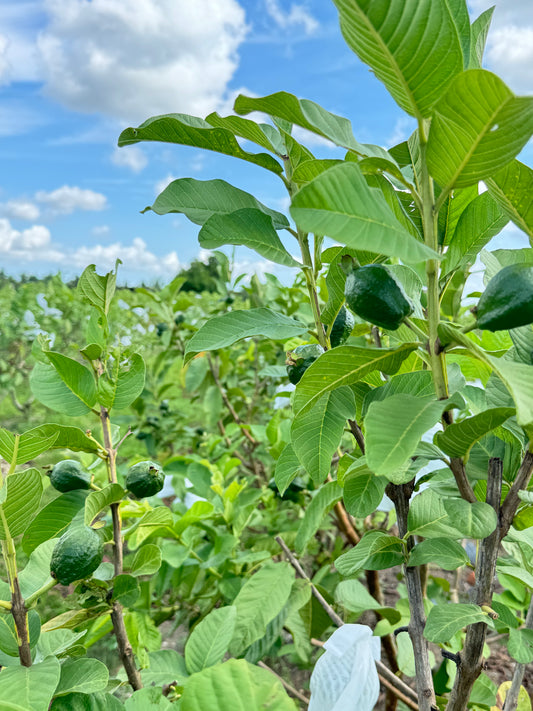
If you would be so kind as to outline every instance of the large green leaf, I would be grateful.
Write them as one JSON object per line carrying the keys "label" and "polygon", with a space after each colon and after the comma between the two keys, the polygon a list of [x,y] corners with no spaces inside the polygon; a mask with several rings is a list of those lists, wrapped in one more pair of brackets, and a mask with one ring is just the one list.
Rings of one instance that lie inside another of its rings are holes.
{"label": "large green leaf", "polygon": [[151,684],[162,685],[168,684],[176,681],[180,685],[184,684],[187,674],[184,658],[173,649],[164,649],[149,653],[149,668],[141,670],[141,676],[143,683],[147,686]]}
{"label": "large green leaf", "polygon": [[342,490],[338,485],[336,481],[331,481],[323,485],[314,496],[310,504],[306,507],[304,516],[300,523],[295,541],[295,548],[298,553],[303,553],[307,543],[314,535],[320,526],[324,518],[335,505],[342,497]]}
{"label": "large green leaf", "polygon": [[261,203],[253,195],[235,187],[223,180],[218,179],[206,181],[200,181],[190,178],[183,178],[171,182],[156,199],[152,207],[147,207],[145,211],[150,209],[161,215],[171,213],[183,213],[194,223],[202,225],[214,214],[225,214],[248,208],[260,210],[271,217],[275,228],[284,228],[289,226],[289,222],[283,214],[270,209]]}
{"label": "large green leaf", "polygon": [[390,623],[395,624],[401,619],[401,612],[392,608],[384,607],[373,598],[362,583],[354,579],[339,582],[335,590],[335,599],[346,608],[350,611],[359,614],[369,610],[374,610],[379,613],[381,617],[385,617]]}
{"label": "large green leaf", "polygon": [[226,214],[213,214],[203,225],[198,236],[199,243],[203,248],[213,249],[225,245],[242,245],[254,250],[263,257],[276,263],[291,267],[300,266],[287,251],[283,245],[273,225],[271,216],[255,208],[245,208]]}
{"label": "large green leaf", "polygon": [[494,6],[482,13],[471,25],[471,34],[470,57],[468,68],[474,69],[478,68],[482,68],[483,57],[486,41],[494,10]]}
{"label": "large green leaf", "polygon": [[454,3],[453,15],[448,0],[419,0],[415,3],[408,0],[384,0],[378,3],[372,3],[367,0],[333,0],[339,11],[341,28],[344,38],[353,51],[370,66],[374,74],[381,80],[400,107],[412,116],[422,117],[429,116],[432,108],[456,74],[462,71],[464,64],[462,41],[465,31],[469,33],[468,12],[464,0]]}
{"label": "large green leaf", "polygon": [[359,543],[337,558],[334,565],[342,576],[351,576],[363,569],[370,570],[380,570],[404,563],[404,553],[401,540],[396,537],[382,531],[374,530],[364,534]]}
{"label": "large green leaf", "polygon": [[366,464],[356,460],[348,469],[344,474],[343,493],[343,498],[347,511],[353,516],[357,518],[364,518],[374,512],[384,496],[386,486],[388,482],[387,478],[383,477],[377,476],[370,470]]}
{"label": "large green leaf", "polygon": [[339,346],[323,354],[307,369],[297,387],[294,395],[293,406],[295,413],[304,412],[313,406],[319,399],[325,393],[345,385],[351,385],[363,379],[374,371],[381,371],[389,375],[395,373],[400,367],[402,363],[418,346],[414,343],[405,343],[395,349],[383,348],[366,348],[351,346]]}
{"label": "large green leaf", "polygon": [[307,327],[303,324],[282,314],[273,311],[267,308],[262,307],[229,312],[209,319],[193,336],[187,343],[186,349],[185,362],[189,361],[195,353],[225,348],[244,338],[259,336],[276,340],[284,340],[307,332]]}
{"label": "large green leaf", "polygon": [[91,304],[107,315],[115,292],[116,284],[116,272],[110,272],[104,276],[97,274],[95,265],[93,264],[86,267],[79,279],[77,287],[79,293]]}
{"label": "large green leaf", "polygon": [[[39,507],[43,489],[41,473],[36,469],[32,468],[9,475],[5,484],[7,488],[7,495],[2,507],[11,537],[14,537],[24,532],[32,520]],[[0,539],[5,540],[4,522],[0,521]]]}
{"label": "large green leaf", "polygon": [[489,504],[477,501],[472,503],[459,498],[443,498],[444,507],[450,519],[465,538],[479,539],[483,539],[489,536],[495,529],[498,522],[496,512]]}
{"label": "large green leaf", "polygon": [[469,558],[464,548],[456,541],[446,538],[434,538],[424,540],[415,545],[410,554],[408,566],[419,566],[424,564],[433,563],[445,570],[454,570],[459,567],[470,563]]}
{"label": "large green leaf", "polygon": [[528,166],[515,159],[504,168],[490,176],[486,182],[490,193],[502,209],[514,223],[528,235],[531,244],[533,241],[533,170]]}
{"label": "large green leaf", "polygon": [[51,423],[39,426],[24,433],[23,437],[29,436],[33,436],[51,440],[55,437],[54,442],[48,446],[53,449],[62,448],[69,449],[72,451],[81,451],[91,453],[104,452],[103,447],[95,439],[91,437],[84,431],[77,427]]}
{"label": "large green leaf", "polygon": [[22,539],[22,546],[25,553],[29,554],[39,545],[43,542],[62,535],[70,524],[73,518],[84,505],[88,492],[80,490],[75,490],[61,495],[42,508],[37,515],[33,517],[26,530]]}
{"label": "large green leaf", "polygon": [[26,711],[47,711],[60,676],[60,664],[56,657],[48,657],[43,661],[30,667],[18,666],[13,666],[2,669],[0,673],[0,699],[15,699]]}
{"label": "large green leaf", "polygon": [[7,462],[12,463],[16,451],[15,465],[25,464],[42,453],[53,447],[58,437],[58,432],[47,434],[32,430],[26,432],[19,437],[17,443],[15,435],[5,429],[0,428],[0,454]]}
{"label": "large green leaf", "polygon": [[369,467],[375,474],[385,476],[396,484],[405,482],[405,470],[421,439],[422,435],[435,425],[441,417],[444,406],[444,402],[430,398],[420,398],[400,392],[381,401],[371,403],[365,419],[366,460]]}
{"label": "large green leaf", "polygon": [[219,663],[223,660],[234,634],[238,608],[233,605],[213,610],[195,626],[187,641],[185,648],[185,659],[188,672],[192,674]]}
{"label": "large green leaf", "polygon": [[59,374],[53,367],[37,361],[32,371],[30,377],[30,386],[34,397],[47,407],[55,411],[57,411],[69,417],[75,417],[87,414],[91,409],[71,391],[68,386],[64,383]]}
{"label": "large green leaf", "polygon": [[237,610],[237,615],[234,632],[230,647],[231,654],[238,657],[254,642],[264,636],[267,625],[273,618],[277,616],[288,600],[294,580],[294,570],[287,562],[266,563],[259,571],[249,578],[239,592],[233,603]]}
{"label": "large green leaf", "polygon": [[87,693],[92,693],[103,691],[106,687],[108,682],[109,674],[107,667],[97,659],[89,658],[82,658],[80,659],[68,659],[61,665],[61,674],[59,682],[54,695],[59,696],[72,692]]}
{"label": "large green leaf", "polygon": [[172,705],[163,694],[163,689],[155,687],[147,687],[136,691],[127,699],[124,706],[126,711],[171,711]]}
{"label": "large green leaf", "polygon": [[444,432],[435,433],[434,441],[441,450],[451,457],[462,457],[468,454],[473,445],[486,434],[502,424],[510,417],[515,414],[514,408],[501,407],[486,410],[478,414],[448,426]]}
{"label": "large green leaf", "polygon": [[436,105],[428,140],[427,159],[431,173],[438,183],[446,190],[456,187],[464,187],[491,176],[516,157],[533,133],[533,98],[515,96],[499,77],[483,69],[471,69],[455,77],[442,99]]}
{"label": "large green leaf", "polygon": [[508,222],[508,217],[502,213],[497,203],[488,192],[484,192],[469,203],[460,216],[441,267],[443,276],[454,270],[473,264],[478,254],[493,237],[499,233]]}
{"label": "large green leaf", "polygon": [[152,544],[144,544],[136,553],[131,565],[131,574],[135,576],[152,575],[158,571],[161,565],[162,559],[161,550],[159,546]]}
{"label": "large green leaf", "polygon": [[123,711],[124,707],[120,701],[112,694],[99,692],[90,694],[85,694],[73,692],[64,696],[57,697],[52,703],[49,711]]}
{"label": "large green leaf", "polygon": [[[12,614],[4,615],[0,616],[0,651],[12,657],[17,658],[19,653],[19,645],[17,632]],[[39,639],[41,628],[41,623],[38,613],[34,610],[29,610],[27,618],[27,626],[30,648],[33,648],[37,643]]]}
{"label": "large green leaf", "polygon": [[33,550],[25,567],[19,573],[19,581],[21,592],[24,598],[27,598],[52,580],[50,573],[50,562],[53,550],[56,543],[56,539],[51,539],[42,543]]}
{"label": "large green leaf", "polygon": [[303,187],[293,198],[290,210],[292,216],[299,228],[305,231],[328,236],[350,247],[399,258],[407,262],[419,262],[429,258],[439,258],[436,253],[409,233],[397,220],[380,190],[369,187],[362,172],[355,162],[347,162],[328,169]]}
{"label": "large green leaf", "polygon": [[127,369],[125,363],[116,358],[116,368],[109,378],[107,374],[100,378],[98,385],[99,402],[109,410],[113,408],[121,410],[126,408],[134,402],[141,394],[144,388],[145,380],[145,364],[141,355],[134,353],[130,358]]}
{"label": "large green leaf", "polygon": [[181,700],[181,711],[251,711],[297,711],[294,702],[289,698],[280,682],[270,672],[251,664],[243,659],[231,659],[224,663],[208,668],[190,678],[185,686]]}
{"label": "large green leaf", "polygon": [[217,152],[245,160],[265,168],[275,173],[282,174],[283,168],[272,156],[263,153],[255,154],[243,150],[237,141],[232,131],[224,127],[214,127],[204,120],[190,115],[176,113],[153,117],[145,121],[137,128],[127,128],[120,135],[118,141],[119,146],[131,145],[140,141],[158,141],[196,147]]}
{"label": "large green leaf", "polygon": [[84,403],[88,408],[92,408],[96,403],[96,384],[92,372],[86,367],[77,361],[62,354],[52,351],[46,351],[46,355],[60,377],[71,393]]}
{"label": "large green leaf", "polygon": [[88,496],[85,502],[85,525],[90,525],[103,509],[113,503],[121,501],[125,493],[124,489],[118,483],[113,483],[106,486],[99,491],[92,491]]}
{"label": "large green leaf", "polygon": [[347,419],[355,417],[355,401],[351,388],[343,387],[323,394],[311,409],[304,413],[299,414],[293,421],[291,432],[292,447],[302,465],[315,482],[322,483],[330,471],[332,458],[338,447],[343,434]]}
{"label": "large green leaf", "polygon": [[280,156],[284,155],[285,149],[281,136],[274,126],[263,123],[261,124],[253,120],[243,118],[239,116],[231,115],[223,117],[214,111],[206,117],[205,121],[214,127],[224,128],[229,130],[235,135],[251,141],[264,148]]}
{"label": "large green leaf", "polygon": [[277,461],[275,471],[275,478],[276,486],[282,496],[295,477],[305,472],[291,444],[287,444],[281,454]]}
{"label": "large green leaf", "polygon": [[444,505],[443,498],[436,493],[433,489],[430,488],[423,491],[413,498],[410,504],[408,519],[408,528],[410,533],[429,538],[439,538],[443,537],[456,539],[463,538],[462,534],[455,526],[458,522],[451,519]]}
{"label": "large green leaf", "polygon": [[351,123],[348,119],[331,113],[315,102],[304,99],[299,99],[292,94],[285,92],[278,92],[267,96],[256,98],[239,95],[235,102],[234,108],[237,114],[245,114],[255,111],[259,111],[284,120],[299,126],[330,140],[334,143],[358,154],[368,156],[378,156],[391,160],[390,156],[383,148],[373,145],[361,144],[354,138]]}
{"label": "large green leaf", "polygon": [[424,636],[430,641],[438,644],[448,642],[456,632],[469,625],[479,622],[483,622],[488,624],[490,620],[488,616],[482,612],[479,606],[472,604],[455,604],[448,603],[433,606],[429,613],[424,631]]}

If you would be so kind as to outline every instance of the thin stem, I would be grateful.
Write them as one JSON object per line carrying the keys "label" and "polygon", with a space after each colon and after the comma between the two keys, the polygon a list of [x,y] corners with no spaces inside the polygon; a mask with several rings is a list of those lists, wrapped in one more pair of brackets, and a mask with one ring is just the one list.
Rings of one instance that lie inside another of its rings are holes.
{"label": "thin stem", "polygon": [[[479,622],[468,626],[463,650],[462,650],[455,680],[450,696],[447,711],[466,711],[473,685],[481,673],[483,665],[483,649],[485,642],[487,627],[485,623]],[[480,543],[476,567],[476,580],[471,601],[480,606],[490,606],[492,601],[493,588],[500,537],[499,524],[494,531]],[[500,507],[502,483],[502,473],[503,467],[502,460],[495,458],[490,458],[488,471],[486,503],[493,507],[500,522]]]}
{"label": "thin stem", "polygon": [[319,343],[326,351],[329,347],[328,340],[321,319],[315,280],[315,268],[309,247],[308,235],[298,230],[298,239],[301,251],[303,264],[303,271],[306,282]]}
{"label": "thin stem", "polygon": [[26,597],[25,604],[28,610],[38,599],[40,597],[49,590],[53,588],[57,584],[57,580],[51,579],[44,585],[39,589],[27,598]]}
{"label": "thin stem", "polygon": [[305,695],[292,686],[287,682],[271,668],[263,662],[259,661],[257,665],[273,674],[281,683],[290,695],[298,699],[304,703],[308,705],[311,700]]}
{"label": "thin stem", "polygon": [[[418,694],[418,702],[420,711],[433,711],[436,707],[436,702],[430,665],[428,644],[423,635],[426,621],[425,615],[423,594],[419,567],[404,567],[404,572],[410,611],[410,618],[408,629],[414,652]],[[406,536],[408,529],[407,523],[409,510],[409,501],[414,488],[414,480],[406,484],[396,485],[391,483],[387,484],[386,493],[395,505],[399,534],[402,538]],[[414,546],[413,536],[409,536],[406,541],[407,548],[409,552]]]}
{"label": "thin stem", "polygon": [[[505,701],[503,711],[516,711],[520,690],[527,665],[526,664],[516,663],[513,674],[511,685],[507,692]],[[524,629],[533,629],[533,599],[532,597],[525,621]]]}
{"label": "thin stem", "polygon": [[[112,606],[111,617],[120,657],[130,683],[134,690],[142,689],[142,681],[134,659],[133,650],[128,638],[124,622],[122,605],[116,600]],[[117,483],[116,460],[116,450],[113,446],[108,408],[101,406],[100,413],[104,444],[107,454],[106,462],[108,473],[108,478],[111,483]],[[114,572],[115,576],[122,574],[123,570],[123,551],[119,502],[110,505],[112,516],[114,548]]]}

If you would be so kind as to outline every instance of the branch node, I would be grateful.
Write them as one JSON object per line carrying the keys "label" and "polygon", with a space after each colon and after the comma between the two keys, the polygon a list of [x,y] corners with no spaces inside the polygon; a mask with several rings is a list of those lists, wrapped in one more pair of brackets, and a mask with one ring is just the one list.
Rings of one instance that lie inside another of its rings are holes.
{"label": "branch node", "polygon": [[460,653],[453,653],[449,652],[446,650],[441,650],[441,654],[443,658],[448,659],[452,661],[456,664],[457,667],[459,667],[461,663],[461,658]]}

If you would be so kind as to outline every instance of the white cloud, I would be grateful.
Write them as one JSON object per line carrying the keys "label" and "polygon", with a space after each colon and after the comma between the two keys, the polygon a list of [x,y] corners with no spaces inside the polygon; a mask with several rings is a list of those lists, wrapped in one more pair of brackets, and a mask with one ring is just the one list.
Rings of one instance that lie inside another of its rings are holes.
{"label": "white cloud", "polygon": [[388,137],[386,142],[388,146],[392,147],[406,140],[416,128],[416,123],[411,117],[405,116],[400,116],[397,120],[390,136]]}
{"label": "white cloud", "polygon": [[40,212],[39,207],[30,201],[19,199],[21,200],[11,200],[0,206],[1,212],[7,217],[11,219],[19,219],[31,221],[34,221],[39,218]]}
{"label": "white cloud", "polygon": [[0,33],[0,85],[8,83],[10,76],[11,70],[11,66],[9,61],[7,57],[7,51],[9,44],[9,42],[6,36]]}
{"label": "white cloud", "polygon": [[38,44],[42,59],[46,94],[72,109],[93,113],[97,112],[135,123],[151,115],[177,111],[203,115],[219,107],[224,98],[229,83],[238,65],[237,51],[247,32],[244,8],[235,0],[137,0],[132,11],[131,0],[69,0],[44,0],[50,24],[39,35]]}
{"label": "white cloud", "polygon": [[105,236],[105,235],[109,234],[111,228],[107,225],[101,225],[99,226],[95,226],[92,230],[92,234],[97,237]]}
{"label": "white cloud", "polygon": [[28,250],[31,252],[41,249],[49,245],[51,238],[50,232],[45,226],[39,225],[35,225],[22,231],[14,229],[8,219],[4,218],[0,218],[0,253],[21,252]]}
{"label": "white cloud", "polygon": [[66,185],[53,191],[38,191],[35,195],[36,200],[46,205],[56,214],[69,214],[77,210],[92,211],[96,211],[103,210],[107,205],[107,198],[102,194],[86,189],[82,189],[76,186],[70,186]]}
{"label": "white cloud", "polygon": [[303,5],[292,4],[290,10],[286,11],[281,8],[279,0],[265,0],[265,6],[268,14],[281,29],[288,29],[301,24],[306,34],[311,35],[318,29],[319,25],[318,21],[307,11]]}
{"label": "white cloud", "polygon": [[154,189],[156,195],[159,195],[172,181],[176,180],[176,176],[169,173],[166,177],[156,182]]}
{"label": "white cloud", "polygon": [[148,158],[142,149],[137,146],[129,146],[124,148],[116,148],[111,156],[111,160],[115,165],[128,168],[135,173],[141,172],[146,166],[148,162]]}

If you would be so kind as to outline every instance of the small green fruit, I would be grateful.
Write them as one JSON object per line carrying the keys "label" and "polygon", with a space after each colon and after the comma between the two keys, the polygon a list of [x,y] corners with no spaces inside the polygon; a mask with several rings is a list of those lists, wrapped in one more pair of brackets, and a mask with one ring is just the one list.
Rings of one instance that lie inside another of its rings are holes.
{"label": "small green fruit", "polygon": [[306,344],[298,347],[287,353],[286,367],[288,376],[291,383],[296,385],[300,380],[305,372],[310,366],[324,351],[320,345],[316,344]]}
{"label": "small green fruit", "polygon": [[52,553],[50,568],[51,576],[63,585],[67,585],[76,580],[80,580],[89,577],[102,562],[103,552],[103,542],[99,534],[87,525],[69,530],[60,538]]}
{"label": "small green fruit", "polygon": [[516,328],[533,323],[533,266],[526,264],[515,264],[503,268],[490,280],[478,303],[476,314],[478,327],[483,330],[496,331]]}
{"label": "small green fruit", "polygon": [[78,489],[90,489],[91,475],[83,469],[81,464],[76,460],[62,460],[54,466],[50,474],[50,480],[53,487],[60,492],[66,492]]}
{"label": "small green fruit", "polygon": [[385,265],[377,264],[369,264],[356,269],[347,276],[345,287],[346,305],[359,317],[371,323],[387,330],[396,330],[413,311],[413,305],[401,285]]}
{"label": "small green fruit", "polygon": [[165,475],[162,469],[158,464],[151,461],[143,461],[132,466],[129,470],[125,482],[126,488],[138,498],[143,498],[155,495],[163,488],[164,484]]}
{"label": "small green fruit", "polygon": [[331,347],[334,348],[345,343],[351,334],[355,324],[355,319],[351,312],[343,305],[339,311],[332,326],[330,333],[330,339]]}

